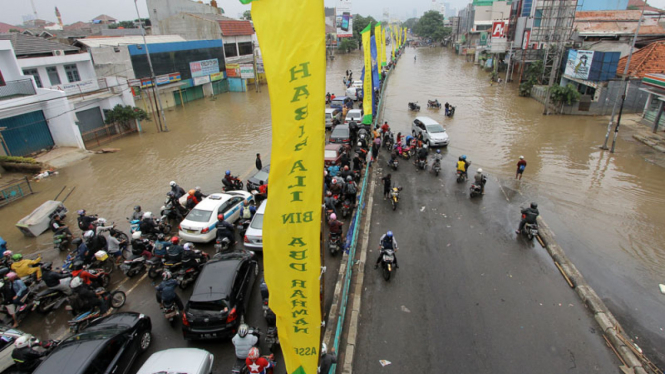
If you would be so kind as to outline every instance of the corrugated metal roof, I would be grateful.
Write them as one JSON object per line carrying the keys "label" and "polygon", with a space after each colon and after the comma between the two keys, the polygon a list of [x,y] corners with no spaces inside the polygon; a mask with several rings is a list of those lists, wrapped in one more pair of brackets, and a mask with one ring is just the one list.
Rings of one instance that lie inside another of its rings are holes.
{"label": "corrugated metal roof", "polygon": [[13,33],[9,34],[0,34],[0,40],[7,40],[11,41],[16,57],[42,55],[50,54],[54,51],[59,50],[63,50],[67,52],[78,52],[80,49],[71,45],[60,43],[29,35],[20,33]]}
{"label": "corrugated metal roof", "polygon": [[[124,36],[122,37],[110,37],[92,38],[80,39],[76,41],[89,48],[106,47],[111,46],[143,44],[143,36]],[[176,42],[187,41],[179,35],[147,35],[145,37],[148,44]]]}

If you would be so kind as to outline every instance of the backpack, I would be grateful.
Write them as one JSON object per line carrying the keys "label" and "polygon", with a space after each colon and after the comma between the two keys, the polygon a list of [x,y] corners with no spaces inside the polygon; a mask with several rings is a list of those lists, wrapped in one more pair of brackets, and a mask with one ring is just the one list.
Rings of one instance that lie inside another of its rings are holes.
{"label": "backpack", "polygon": [[351,183],[347,184],[347,189],[348,193],[353,193],[353,194],[357,193],[357,188],[355,184],[356,183],[350,182]]}

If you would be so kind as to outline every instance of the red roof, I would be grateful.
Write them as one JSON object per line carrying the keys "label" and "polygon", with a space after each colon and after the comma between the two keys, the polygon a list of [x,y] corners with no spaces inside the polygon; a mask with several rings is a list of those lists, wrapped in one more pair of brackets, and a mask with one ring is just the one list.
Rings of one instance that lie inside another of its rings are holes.
{"label": "red roof", "polygon": [[[628,71],[628,76],[643,78],[646,74],[665,73],[665,42],[660,41],[652,43],[641,49],[633,54]],[[620,59],[617,69],[618,75],[623,74],[628,56],[627,56]]]}
{"label": "red roof", "polygon": [[222,36],[235,36],[252,35],[255,33],[252,25],[250,21],[242,20],[220,20],[218,22],[221,28]]}
{"label": "red roof", "polygon": [[90,28],[92,24],[79,21],[80,22],[72,23],[74,24],[64,26],[63,29],[66,31],[79,30],[85,28]]}
{"label": "red roof", "polygon": [[[641,0],[629,0],[627,7],[628,8],[635,7],[639,8],[640,11],[644,6],[645,1]],[[650,6],[647,3],[646,9],[644,10],[654,12],[663,13],[663,10]]]}
{"label": "red roof", "polygon": [[0,22],[0,33],[8,33],[13,29],[20,31],[18,32],[23,32],[24,30],[24,29],[19,27],[4,23]]}

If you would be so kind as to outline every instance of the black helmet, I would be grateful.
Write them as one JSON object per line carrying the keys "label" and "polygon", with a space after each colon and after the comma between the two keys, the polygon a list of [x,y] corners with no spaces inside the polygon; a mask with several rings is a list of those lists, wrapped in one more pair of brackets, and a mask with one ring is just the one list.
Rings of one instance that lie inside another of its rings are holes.
{"label": "black helmet", "polygon": [[139,212],[141,211],[141,207],[142,206],[138,205],[134,207],[134,211]]}
{"label": "black helmet", "polygon": [[531,204],[531,208],[536,209],[537,209],[538,205],[537,203],[533,202]]}
{"label": "black helmet", "polygon": [[82,270],[83,268],[84,262],[79,260],[76,260],[72,265],[72,269],[75,270]]}
{"label": "black helmet", "polygon": [[43,264],[42,267],[43,270],[51,270],[52,268],[52,264],[51,262],[47,262]]}

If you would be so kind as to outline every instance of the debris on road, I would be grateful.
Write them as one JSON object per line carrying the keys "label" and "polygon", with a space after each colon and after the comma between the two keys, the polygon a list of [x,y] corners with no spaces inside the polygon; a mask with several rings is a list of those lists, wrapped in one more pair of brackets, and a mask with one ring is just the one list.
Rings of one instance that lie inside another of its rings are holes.
{"label": "debris on road", "polygon": [[403,305],[402,304],[401,309],[402,311],[408,313],[412,312],[408,309],[408,308]]}
{"label": "debris on road", "polygon": [[665,294],[665,284],[659,284],[659,286],[661,293]]}
{"label": "debris on road", "polygon": [[383,367],[384,367],[391,364],[391,362],[386,360],[379,360],[379,361]]}

